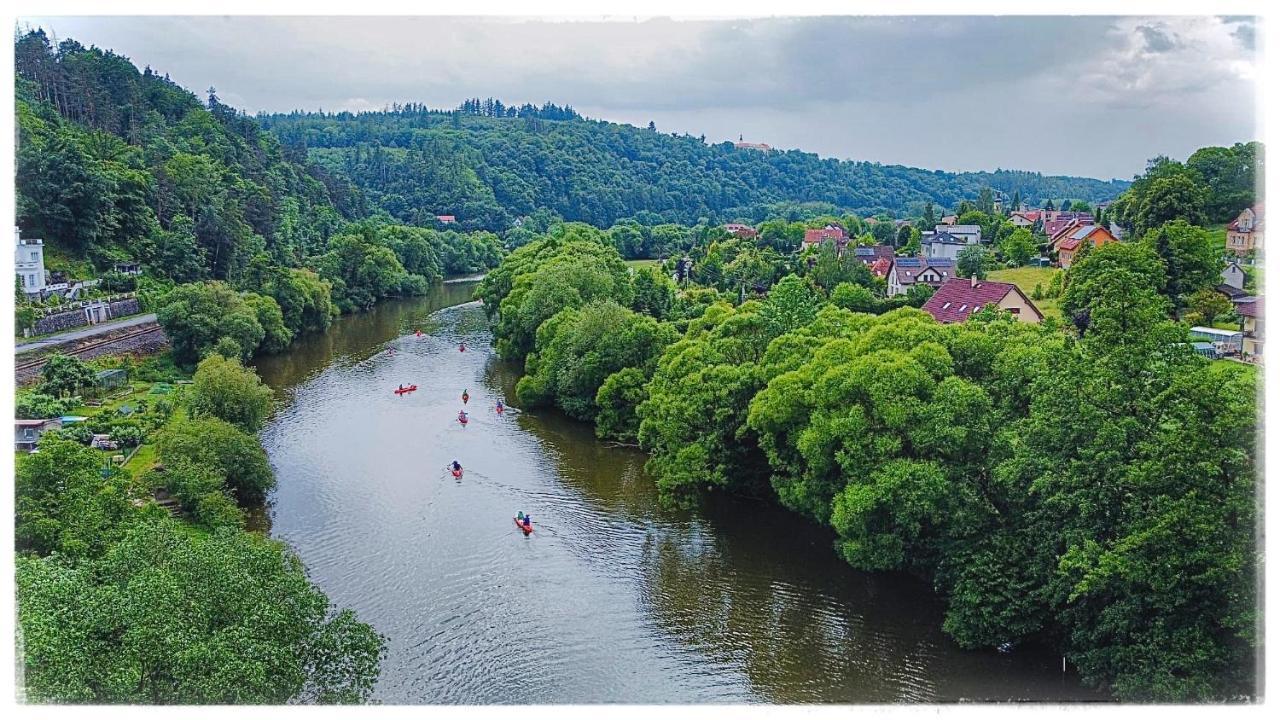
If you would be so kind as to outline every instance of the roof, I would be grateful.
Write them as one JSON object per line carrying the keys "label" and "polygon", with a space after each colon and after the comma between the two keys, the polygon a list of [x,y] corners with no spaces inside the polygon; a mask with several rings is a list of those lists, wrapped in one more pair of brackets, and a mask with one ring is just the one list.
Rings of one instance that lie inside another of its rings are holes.
{"label": "roof", "polygon": [[935,269],[945,280],[954,275],[955,261],[948,258],[926,258],[918,257],[904,257],[894,258],[890,270],[895,276],[899,284],[906,285],[914,284],[917,280],[918,275],[929,268]]}
{"label": "roof", "polygon": [[1232,299],[1239,298],[1246,296],[1245,290],[1223,283],[1215,286],[1213,289]]}
{"label": "roof", "polygon": [[1077,249],[1081,242],[1079,239],[1070,238],[1059,242],[1058,247],[1059,251],[1073,251]]}
{"label": "roof", "polygon": [[891,259],[894,253],[892,247],[887,245],[874,245],[870,246],[859,246],[855,248],[855,255],[865,263],[869,264],[878,259],[884,258]]}
{"label": "roof", "polygon": [[1015,284],[981,280],[975,283],[966,278],[954,278],[945,282],[924,305],[922,309],[931,314],[938,322],[945,323],[962,322],[968,319],[971,315],[989,304],[997,304],[1011,292],[1019,294],[1042,318],[1038,310]]}
{"label": "roof", "polygon": [[869,267],[874,276],[883,277],[887,275],[893,263],[892,259],[883,257],[876,259],[870,263]]}
{"label": "roof", "polygon": [[47,419],[17,419],[15,421],[16,427],[40,427],[51,421]]}
{"label": "roof", "polygon": [[1257,306],[1257,301],[1253,299],[1253,301],[1240,303],[1235,306],[1236,313],[1244,317],[1251,317],[1255,318],[1259,317],[1259,310]]}
{"label": "roof", "polygon": [[456,220],[455,215],[437,215],[436,219],[443,222],[451,222]]}
{"label": "roof", "polygon": [[1260,230],[1263,223],[1264,215],[1263,217],[1264,210],[1263,203],[1256,203],[1242,211],[1226,226],[1230,230],[1238,230],[1238,223],[1241,215],[1247,210],[1252,210],[1255,219],[1253,232]]}
{"label": "roof", "polygon": [[957,237],[946,231],[942,231],[934,234],[930,237],[926,239],[922,239],[922,244],[932,244],[936,243],[945,244],[968,245],[969,244],[965,239]]}

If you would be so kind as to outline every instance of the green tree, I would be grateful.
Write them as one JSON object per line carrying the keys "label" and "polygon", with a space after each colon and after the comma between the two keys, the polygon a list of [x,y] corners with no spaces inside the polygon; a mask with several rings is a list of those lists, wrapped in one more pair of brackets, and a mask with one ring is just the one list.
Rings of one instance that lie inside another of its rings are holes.
{"label": "green tree", "polygon": [[41,369],[41,377],[40,392],[60,398],[65,398],[94,387],[96,374],[88,365],[76,357],[54,352],[48,356],[44,365]]}
{"label": "green tree", "polygon": [[248,505],[262,501],[276,482],[265,453],[254,437],[228,422],[214,417],[204,417],[172,423],[155,437],[161,459],[167,464],[189,464],[208,468],[223,478],[226,486],[242,504]]}
{"label": "green tree", "polygon": [[292,701],[328,703],[366,701],[373,689],[386,641],[349,611],[335,611],[324,594],[308,582],[300,562],[277,542],[253,533],[218,533],[202,537],[180,530],[172,520],[161,518],[138,523],[98,561],[80,565],[59,557],[20,557],[17,562],[18,621],[22,631],[24,675],[28,697],[35,702],[180,704],[184,703],[281,704]]}
{"label": "green tree", "polygon": [[214,354],[200,362],[194,375],[188,401],[188,406],[193,417],[211,416],[228,422],[251,434],[258,431],[270,410],[273,396],[271,389],[265,386],[255,372],[244,367],[236,359]]}
{"label": "green tree", "polygon": [[93,556],[102,552],[121,532],[120,523],[133,509],[126,494],[126,479],[115,473],[103,474],[103,460],[100,453],[78,443],[47,435],[40,440],[40,452],[20,458],[15,475],[15,544],[19,551],[47,554],[57,552],[69,557]]}
{"label": "green tree", "polygon": [[1018,228],[1002,240],[1000,244],[1000,250],[1006,259],[1018,266],[1026,265],[1037,249],[1036,243],[1030,231],[1025,228]]}
{"label": "green tree", "polygon": [[956,274],[960,277],[975,277],[979,279],[985,279],[987,270],[992,263],[991,252],[981,245],[970,245],[961,250],[957,256],[956,265]]}
{"label": "green tree", "polygon": [[162,306],[157,309],[157,318],[171,344],[175,361],[185,364],[192,364],[210,351],[219,340],[226,338],[233,342],[239,351],[236,355],[239,359],[248,359],[258,348],[266,336],[255,309],[246,303],[240,294],[223,282],[205,282],[178,286],[166,295]]}
{"label": "green tree", "polygon": [[1166,223],[1148,232],[1141,240],[1143,246],[1152,250],[1160,259],[1164,267],[1164,280],[1160,287],[1164,295],[1168,298],[1175,315],[1180,315],[1190,296],[1199,290],[1210,287],[1219,282],[1221,266],[1221,248],[1207,231],[1181,220]]}

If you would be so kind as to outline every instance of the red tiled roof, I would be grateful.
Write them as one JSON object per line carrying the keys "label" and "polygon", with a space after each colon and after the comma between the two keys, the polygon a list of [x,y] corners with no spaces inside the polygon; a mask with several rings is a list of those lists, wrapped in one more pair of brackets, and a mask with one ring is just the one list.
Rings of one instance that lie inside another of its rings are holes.
{"label": "red tiled roof", "polygon": [[1058,245],[1058,251],[1075,251],[1080,244],[1080,240],[1074,238],[1070,238],[1060,242]]}
{"label": "red tiled roof", "polygon": [[873,261],[869,266],[872,273],[877,277],[883,277],[887,276],[889,269],[893,263],[890,259],[881,257]]}
{"label": "red tiled roof", "polygon": [[438,221],[445,222],[452,222],[456,221],[455,215],[437,215],[436,218]]}
{"label": "red tiled roof", "polygon": [[1015,284],[981,280],[974,284],[967,278],[953,278],[944,283],[924,305],[922,309],[931,314],[938,322],[945,323],[963,322],[987,304],[998,304],[1009,292],[1021,293]]}
{"label": "red tiled roof", "polygon": [[804,241],[805,244],[814,244],[819,243],[825,240],[847,240],[848,236],[844,229],[840,227],[828,224],[825,228],[806,229]]}

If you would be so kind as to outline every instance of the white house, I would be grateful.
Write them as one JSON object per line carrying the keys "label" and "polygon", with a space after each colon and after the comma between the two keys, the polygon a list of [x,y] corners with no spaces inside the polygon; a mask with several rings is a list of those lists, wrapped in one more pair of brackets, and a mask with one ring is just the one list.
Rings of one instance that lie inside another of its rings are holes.
{"label": "white house", "polygon": [[944,231],[934,233],[927,239],[922,239],[921,245],[924,256],[929,259],[946,259],[955,260],[963,249],[971,244],[964,238],[949,232]]}
{"label": "white house", "polygon": [[1224,284],[1234,288],[1243,290],[1245,282],[1245,274],[1236,261],[1230,261],[1222,272],[1221,276]]}
{"label": "white house", "polygon": [[21,280],[23,291],[29,296],[38,298],[46,288],[46,275],[43,254],[43,239],[33,238],[22,239],[20,228],[15,226],[15,262],[16,274]]}
{"label": "white house", "polygon": [[968,244],[979,244],[982,240],[981,228],[977,225],[936,225],[935,232],[940,233],[945,232],[955,237],[962,239]]}

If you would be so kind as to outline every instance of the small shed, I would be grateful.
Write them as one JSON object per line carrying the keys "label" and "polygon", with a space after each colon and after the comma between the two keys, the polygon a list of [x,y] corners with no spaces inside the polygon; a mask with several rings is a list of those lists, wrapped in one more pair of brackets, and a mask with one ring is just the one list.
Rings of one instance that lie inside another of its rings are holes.
{"label": "small shed", "polygon": [[15,423],[15,451],[31,453],[36,450],[40,437],[47,431],[60,429],[62,424],[59,419],[18,419]]}
{"label": "small shed", "polygon": [[1197,354],[1211,359],[1217,359],[1219,355],[1212,342],[1193,342],[1192,347]]}
{"label": "small shed", "polygon": [[1243,343],[1243,332],[1198,326],[1190,328],[1190,338],[1194,341],[1211,342],[1225,354],[1237,354],[1242,351]]}
{"label": "small shed", "polygon": [[127,371],[123,369],[110,369],[99,371],[95,377],[95,386],[100,389],[112,389],[120,387],[126,384],[128,379]]}

